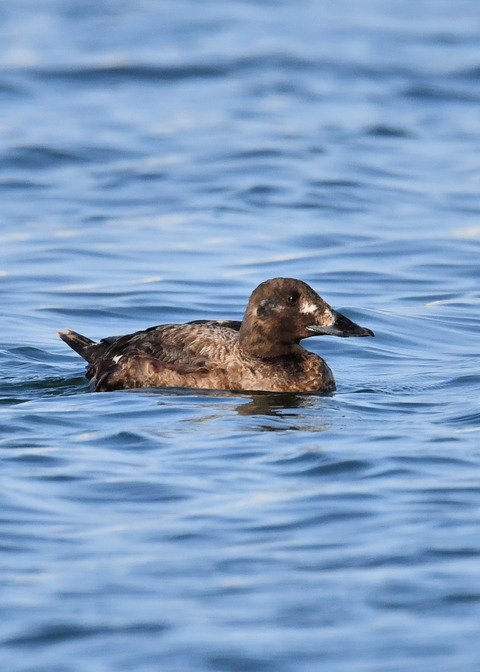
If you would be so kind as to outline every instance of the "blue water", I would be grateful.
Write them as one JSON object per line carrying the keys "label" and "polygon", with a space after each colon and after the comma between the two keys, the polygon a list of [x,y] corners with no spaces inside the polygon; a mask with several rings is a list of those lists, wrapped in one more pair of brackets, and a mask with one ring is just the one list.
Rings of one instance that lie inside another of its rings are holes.
{"label": "blue water", "polygon": [[[480,668],[480,163],[480,17],[477,0],[283,1],[143,1],[4,0],[0,8],[0,325],[0,669],[10,672],[313,672],[447,672]],[[143,390],[88,394],[82,361],[56,337],[56,328],[71,327],[94,338],[125,333],[156,324],[212,317],[241,318],[249,294],[259,282],[278,275],[298,277],[310,283],[330,304],[377,334],[375,339],[312,338],[305,344],[328,360],[339,387],[333,396],[218,393],[187,390]]]}

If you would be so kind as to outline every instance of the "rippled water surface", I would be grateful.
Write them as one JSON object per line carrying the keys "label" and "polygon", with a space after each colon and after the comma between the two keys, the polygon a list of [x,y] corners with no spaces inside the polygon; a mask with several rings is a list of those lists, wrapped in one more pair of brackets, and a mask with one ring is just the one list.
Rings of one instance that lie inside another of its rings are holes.
{"label": "rippled water surface", "polygon": [[[0,524],[0,668],[9,672],[206,671],[446,672],[479,669],[480,568],[480,93],[479,10],[475,0],[413,2],[406,0],[349,1],[111,2],[4,0],[0,8],[0,199],[0,450],[2,461]],[[251,291],[262,280],[280,275],[307,280],[331,304],[376,333],[376,339],[310,339],[307,346],[327,359],[337,378],[337,392],[331,396],[222,393],[168,389],[89,394],[82,361],[56,337],[56,328],[72,327],[96,339],[161,323],[220,317],[240,319]]]}

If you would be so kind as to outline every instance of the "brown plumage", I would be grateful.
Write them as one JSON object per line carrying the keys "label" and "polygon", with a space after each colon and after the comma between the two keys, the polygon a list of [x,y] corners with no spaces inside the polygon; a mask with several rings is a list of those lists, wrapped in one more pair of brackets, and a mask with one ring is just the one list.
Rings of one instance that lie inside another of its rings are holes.
{"label": "brown plumage", "polygon": [[288,278],[275,278],[261,283],[252,293],[242,322],[225,320],[202,320],[181,324],[162,325],[120,337],[111,337],[95,342],[71,330],[59,331],[59,336],[88,362],[87,375],[92,390],[100,391],[151,386],[283,392],[332,392],[335,388],[333,373],[322,358],[298,345],[301,340],[310,336],[327,334],[345,337],[374,335],[371,330],[361,327],[334,310],[308,285],[302,281]]}

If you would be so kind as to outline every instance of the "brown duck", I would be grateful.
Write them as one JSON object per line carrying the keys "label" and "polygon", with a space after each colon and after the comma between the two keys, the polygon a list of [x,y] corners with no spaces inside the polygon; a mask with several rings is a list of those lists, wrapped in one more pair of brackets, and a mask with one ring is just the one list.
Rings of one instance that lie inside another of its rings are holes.
{"label": "brown duck", "polygon": [[299,343],[302,339],[317,335],[333,335],[343,337],[374,336],[373,332],[356,324],[332,308],[307,284],[299,280],[287,278],[274,278],[261,283],[252,294],[242,321],[218,320],[200,320],[182,324],[161,325],[120,337],[110,337],[95,342],[71,330],[59,331],[59,336],[88,362],[87,373],[91,390],[102,391],[142,387],[178,387],[231,390],[284,392],[331,392],[336,388],[332,371],[321,357],[304,349]]}

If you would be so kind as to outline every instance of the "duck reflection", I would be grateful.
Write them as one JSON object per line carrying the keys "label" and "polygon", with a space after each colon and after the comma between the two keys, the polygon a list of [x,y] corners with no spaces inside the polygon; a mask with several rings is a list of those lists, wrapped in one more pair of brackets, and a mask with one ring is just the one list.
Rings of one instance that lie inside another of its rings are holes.
{"label": "duck reflection", "polygon": [[239,415],[244,416],[260,415],[275,416],[282,416],[293,409],[311,409],[316,407],[318,403],[319,395],[305,394],[262,393],[255,393],[248,397],[249,401],[237,406],[237,411]]}
{"label": "duck reflection", "polygon": [[240,417],[258,417],[256,429],[262,432],[277,432],[294,431],[316,433],[325,431],[328,427],[321,412],[325,396],[317,394],[287,394],[255,393],[246,398],[245,403],[236,405],[236,411]]}
{"label": "duck reflection", "polygon": [[[195,390],[193,394],[191,389],[181,388],[151,388],[139,390],[129,390],[129,394],[157,394],[163,397],[168,404],[181,397],[184,402],[193,402],[196,408],[204,408],[205,413],[195,421],[203,424],[234,412],[240,417],[257,417],[261,421],[254,426],[257,430],[269,432],[290,430],[312,432],[321,432],[329,427],[322,412],[326,399],[325,395],[312,393],[275,393],[261,392],[243,393],[214,390]],[[214,400],[219,400],[218,406]]]}

